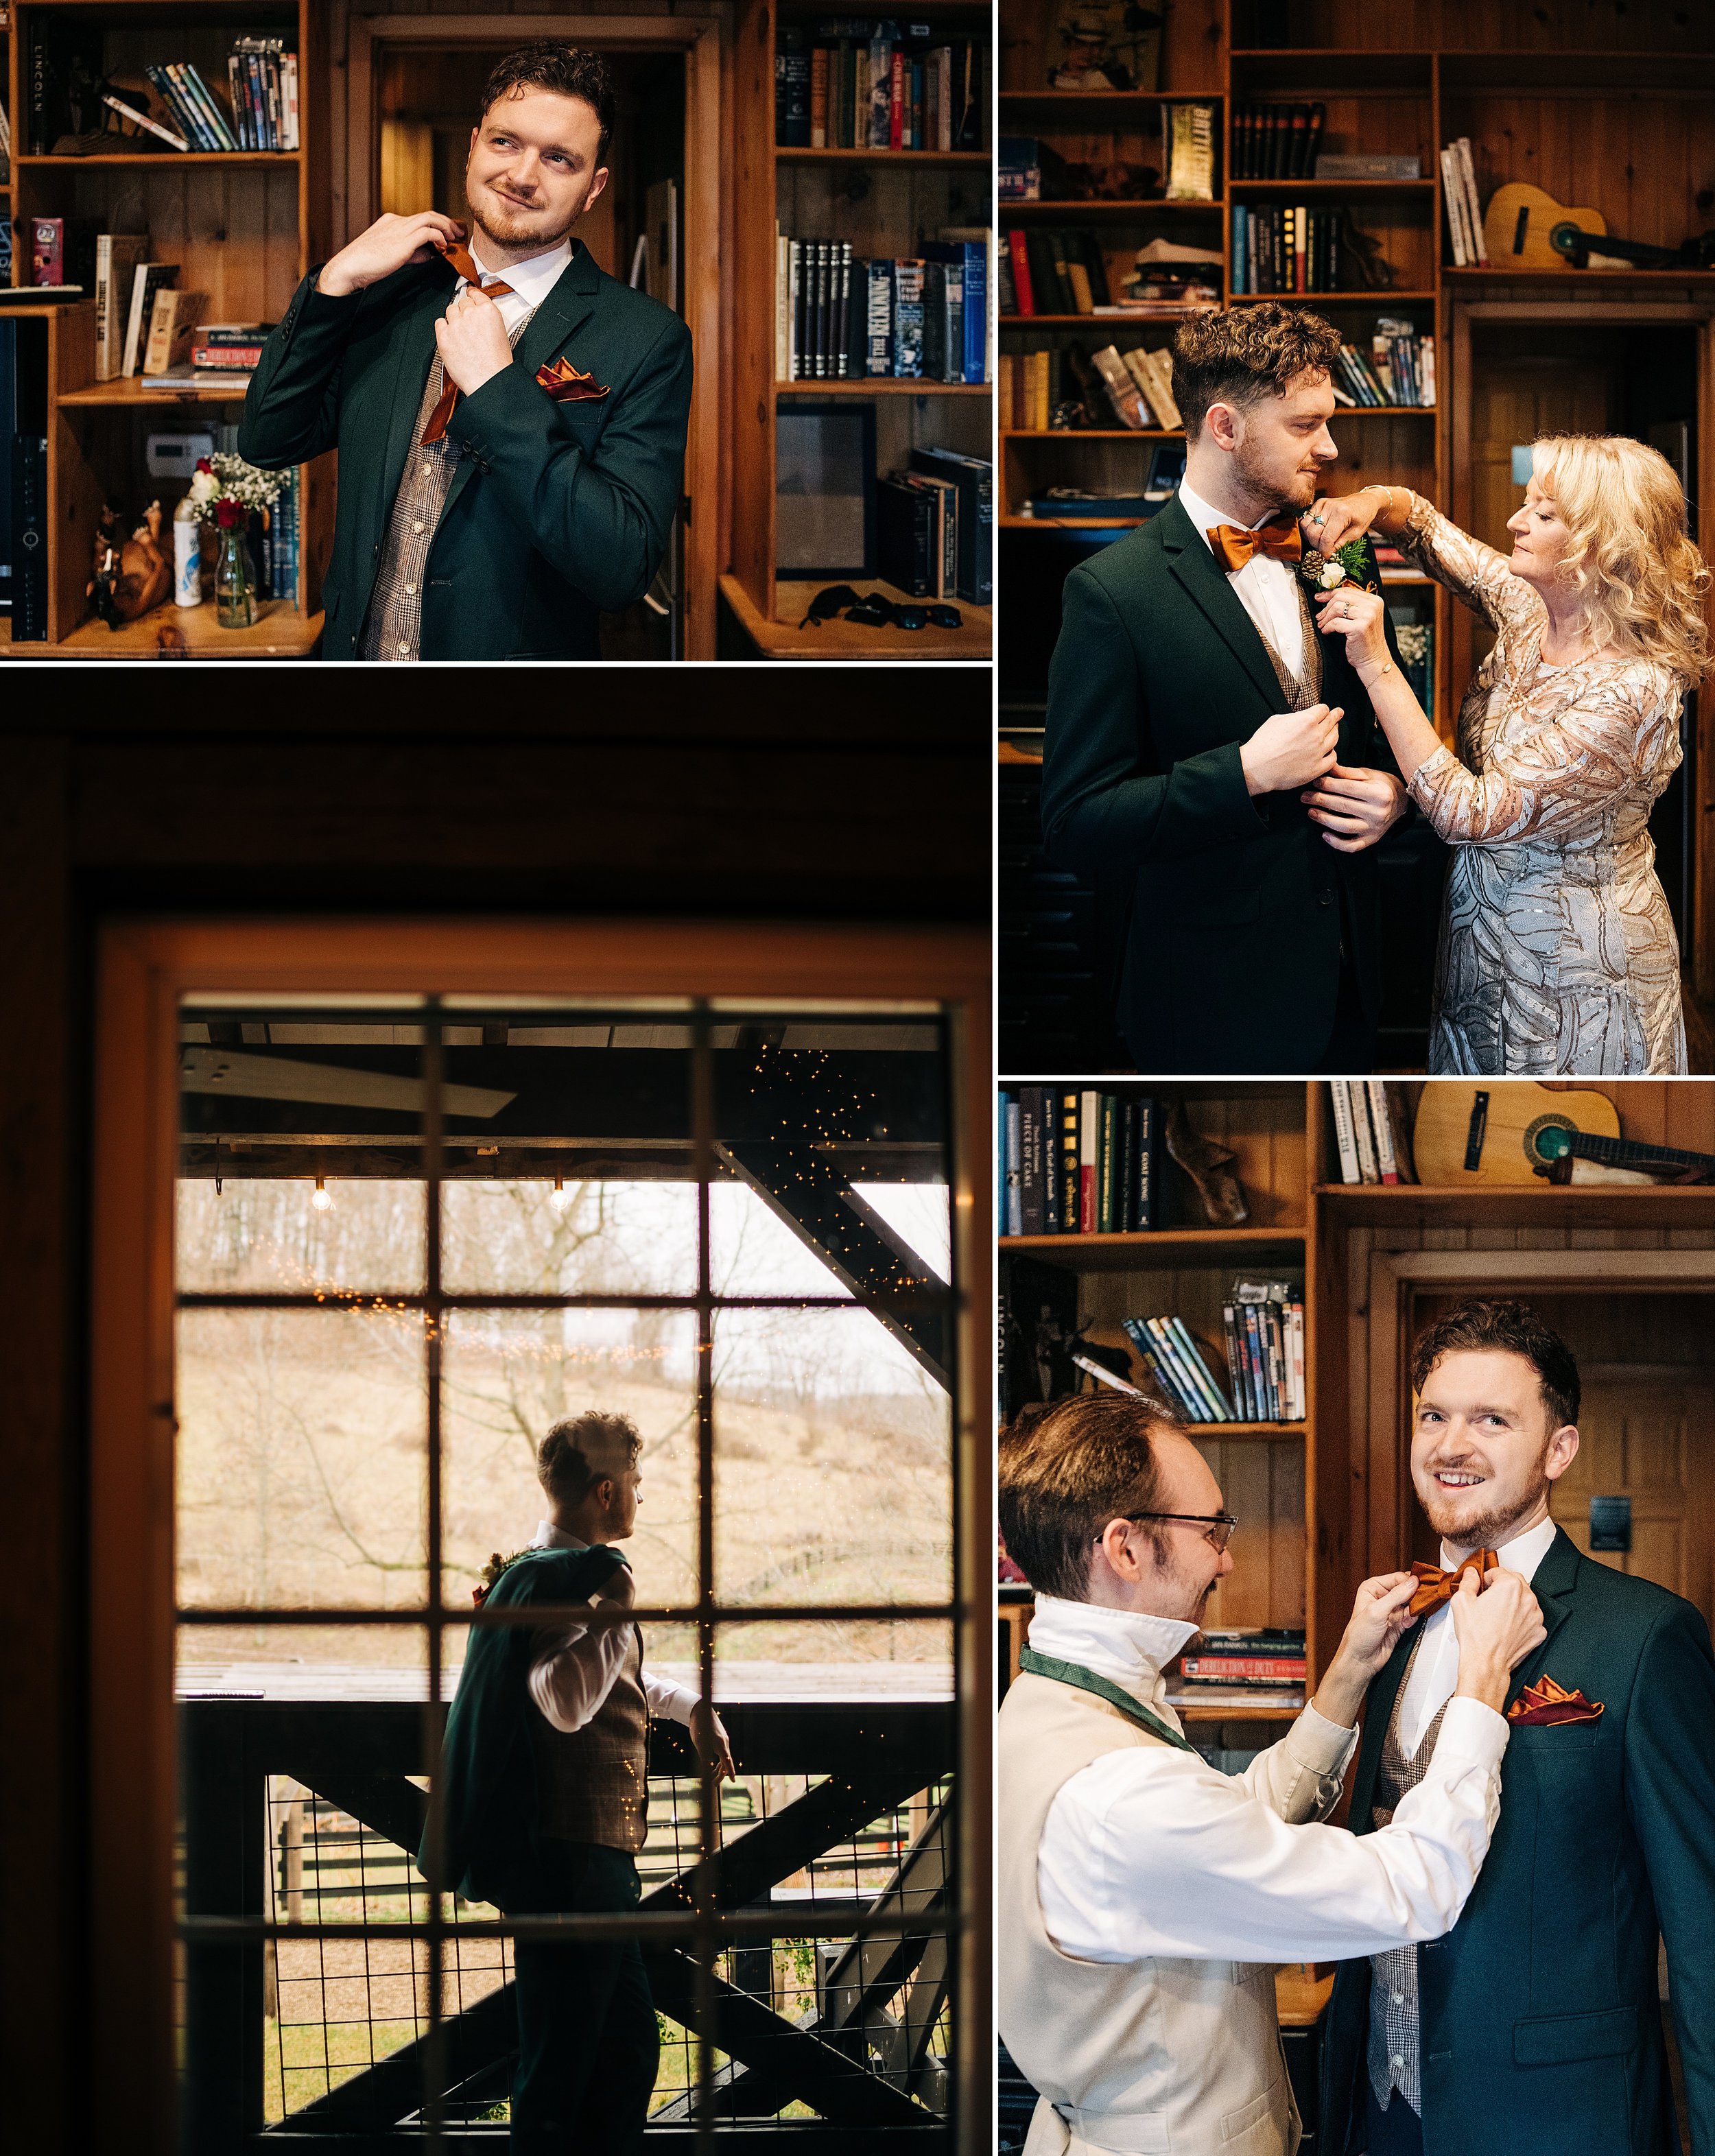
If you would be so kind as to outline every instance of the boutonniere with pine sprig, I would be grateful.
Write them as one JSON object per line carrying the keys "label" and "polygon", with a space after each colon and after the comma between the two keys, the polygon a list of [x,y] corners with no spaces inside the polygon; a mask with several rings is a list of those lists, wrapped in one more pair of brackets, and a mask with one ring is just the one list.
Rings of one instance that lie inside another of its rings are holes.
{"label": "boutonniere with pine sprig", "polygon": [[1367,591],[1379,592],[1379,584],[1370,573],[1368,545],[1362,538],[1348,542],[1335,548],[1332,555],[1325,557],[1312,544],[1306,543],[1299,564],[1300,578],[1311,590],[1332,591],[1348,583]]}
{"label": "boutonniere with pine sprig", "polygon": [[535,1553],[533,1546],[504,1557],[498,1553],[492,1553],[480,1576],[480,1584],[472,1590],[473,1604],[480,1609],[503,1573],[521,1559]]}

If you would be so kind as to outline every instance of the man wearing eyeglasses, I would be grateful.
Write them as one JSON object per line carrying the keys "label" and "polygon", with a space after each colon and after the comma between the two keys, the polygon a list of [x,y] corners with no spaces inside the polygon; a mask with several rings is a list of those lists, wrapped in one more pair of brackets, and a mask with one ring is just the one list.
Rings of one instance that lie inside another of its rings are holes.
{"label": "man wearing eyeglasses", "polygon": [[999,1516],[1008,1551],[1038,1590],[1023,1673],[1008,1690],[999,1726],[1000,2029],[1014,2060],[1040,2095],[1025,2156],[1173,2150],[1175,2156],[1292,2156],[1302,2133],[1279,2044],[1273,1965],[1368,1953],[1441,1936],[1459,1919],[1497,1821],[1508,1672],[1545,1635],[1535,1598],[1516,1573],[1466,1573],[1451,1601],[1460,1644],[1460,1676],[1427,1773],[1385,1826],[1362,1838],[1320,1823],[1338,1801],[1365,1688],[1411,1622],[1412,1574],[1367,1579],[1317,1695],[1286,1733],[1238,1777],[1217,1773],[1191,1747],[1167,1697],[1163,1671],[1193,1638],[1214,1584],[1231,1569],[1234,1519],[1204,1460],[1166,1414],[1146,1400],[1103,1394],[1066,1399],[1002,1438]]}

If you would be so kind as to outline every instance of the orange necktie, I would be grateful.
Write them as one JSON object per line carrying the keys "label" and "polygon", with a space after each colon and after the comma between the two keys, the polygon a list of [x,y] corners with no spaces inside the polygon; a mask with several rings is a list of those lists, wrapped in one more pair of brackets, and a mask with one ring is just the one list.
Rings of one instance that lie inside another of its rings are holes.
{"label": "orange necktie", "polygon": [[1297,523],[1289,517],[1283,521],[1277,518],[1253,531],[1222,523],[1209,531],[1207,535],[1213,551],[1228,575],[1235,574],[1245,567],[1259,549],[1266,558],[1297,564],[1302,557],[1302,536]]}
{"label": "orange necktie", "polygon": [[[466,282],[481,290],[489,299],[512,294],[515,289],[500,280],[482,285],[482,273],[464,244],[456,242],[441,249],[444,258]],[[460,393],[456,386],[447,381],[421,437],[419,446],[429,446],[443,439]]]}
{"label": "orange necktie", "polygon": [[1467,1570],[1476,1570],[1480,1581],[1483,1573],[1498,1564],[1497,1553],[1487,1548],[1473,1553],[1452,1572],[1415,1561],[1410,1568],[1419,1584],[1409,1605],[1409,1614],[1415,1618],[1439,1607],[1458,1592],[1460,1578]]}

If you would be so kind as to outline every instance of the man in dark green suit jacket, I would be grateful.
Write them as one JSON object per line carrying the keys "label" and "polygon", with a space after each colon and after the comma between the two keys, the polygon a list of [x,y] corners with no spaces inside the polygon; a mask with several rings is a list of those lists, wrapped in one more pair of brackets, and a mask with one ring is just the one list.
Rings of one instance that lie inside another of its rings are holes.
{"label": "man in dark green suit jacket", "polygon": [[[1280,644],[1301,642],[1293,572],[1276,560],[1249,559],[1230,574],[1177,496],[1152,520],[1069,575],[1050,682],[1042,790],[1044,832],[1053,859],[1089,876],[1126,927],[1117,1022],[1139,1069],[1158,1073],[1368,1070],[1379,1000],[1374,844],[1404,808],[1404,787],[1342,642],[1302,629],[1302,665],[1281,671]],[[1273,519],[1292,545],[1291,515],[1313,512],[1319,475],[1338,455],[1325,422],[1336,408],[1328,375],[1340,337],[1308,311],[1266,303],[1186,323],[1174,341],[1173,388],[1188,429],[1187,490],[1242,536]],[[1372,552],[1360,580],[1380,588]],[[1273,656],[1258,619],[1278,628]]]}
{"label": "man in dark green suit jacket", "polygon": [[[1479,1881],[1452,1933],[1399,1957],[1340,1966],[1325,2032],[1319,2151],[1328,2156],[1452,2155],[1480,2146],[1519,2156],[1668,2156],[1680,2148],[1658,1997],[1658,1938],[1663,1941],[1695,2156],[1715,2152],[1715,1661],[1704,1617],[1679,1595],[1585,1557],[1547,1515],[1549,1490],[1577,1449],[1578,1369],[1570,1351],[1525,1305],[1493,1301],[1456,1310],[1416,1343],[1412,1477],[1449,1560],[1483,1545],[1529,1576],[1548,1632],[1513,1674],[1499,1820]],[[1398,1791],[1402,1751],[1435,1705],[1447,1668],[1425,1620],[1403,1638],[1371,1689],[1352,1793],[1351,1829],[1368,1833]],[[1528,1712],[1545,1678],[1584,1703]],[[1426,1763],[1439,1721],[1429,1720],[1416,1755]]]}
{"label": "man in dark green suit jacket", "polygon": [[246,398],[239,450],[259,466],[276,467],[338,450],[338,504],[332,557],[323,582],[323,657],[336,659],[598,659],[598,614],[641,598],[660,568],[680,498],[693,367],[689,331],[672,311],[602,272],[572,229],[604,186],[613,99],[598,57],[549,43],[511,56],[490,76],[465,179],[474,227],[466,253],[461,228],[439,213],[384,217],[301,284],[265,348]]}

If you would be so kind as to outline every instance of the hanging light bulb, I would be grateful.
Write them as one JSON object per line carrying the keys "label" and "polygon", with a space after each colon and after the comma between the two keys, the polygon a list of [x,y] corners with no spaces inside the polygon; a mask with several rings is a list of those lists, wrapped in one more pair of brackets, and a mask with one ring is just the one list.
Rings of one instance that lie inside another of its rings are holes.
{"label": "hanging light bulb", "polygon": [[554,1178],[551,1204],[557,1213],[564,1214],[570,1201],[568,1194],[565,1190],[563,1177],[557,1175]]}
{"label": "hanging light bulb", "polygon": [[314,1209],[323,1213],[331,1209],[333,1203],[331,1194],[326,1191],[324,1177],[318,1175],[316,1178],[316,1187],[311,1201]]}

